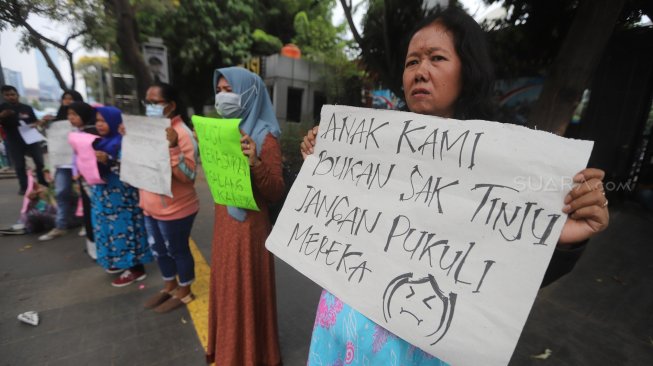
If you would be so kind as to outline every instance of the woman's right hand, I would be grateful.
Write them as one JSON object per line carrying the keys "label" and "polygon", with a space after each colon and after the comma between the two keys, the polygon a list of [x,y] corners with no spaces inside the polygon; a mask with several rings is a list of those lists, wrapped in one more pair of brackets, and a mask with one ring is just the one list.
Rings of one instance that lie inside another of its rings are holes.
{"label": "woman's right hand", "polygon": [[319,126],[315,126],[307,132],[307,133],[300,145],[300,149],[304,160],[307,156],[313,154],[314,150],[315,142],[318,131]]}
{"label": "woman's right hand", "polygon": [[97,161],[103,164],[106,164],[108,161],[108,157],[109,157],[107,153],[102,151],[97,151],[95,152],[97,160]]}

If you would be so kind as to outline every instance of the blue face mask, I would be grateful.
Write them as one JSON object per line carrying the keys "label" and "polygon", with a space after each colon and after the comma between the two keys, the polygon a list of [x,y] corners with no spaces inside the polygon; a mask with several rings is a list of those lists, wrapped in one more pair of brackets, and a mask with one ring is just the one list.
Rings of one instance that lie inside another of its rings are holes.
{"label": "blue face mask", "polygon": [[153,104],[147,104],[146,107],[146,116],[150,117],[159,118],[163,118],[167,117],[164,114],[164,110],[167,105]]}

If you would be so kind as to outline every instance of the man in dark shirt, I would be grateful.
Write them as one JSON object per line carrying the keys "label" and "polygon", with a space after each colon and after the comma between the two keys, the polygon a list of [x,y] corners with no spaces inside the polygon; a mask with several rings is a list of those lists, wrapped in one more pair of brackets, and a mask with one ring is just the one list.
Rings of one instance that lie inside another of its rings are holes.
{"label": "man in dark shirt", "polygon": [[36,172],[39,183],[45,186],[48,186],[43,173],[44,166],[43,159],[43,153],[39,143],[26,144],[21,135],[18,129],[21,121],[28,125],[35,123],[37,119],[32,108],[19,102],[19,96],[15,87],[8,85],[3,85],[0,90],[6,102],[0,105],[0,122],[7,136],[8,152],[14,164],[16,173],[19,179],[20,189],[18,193],[22,195],[26,191],[28,182],[26,173],[25,162],[25,155],[31,156],[36,166]]}

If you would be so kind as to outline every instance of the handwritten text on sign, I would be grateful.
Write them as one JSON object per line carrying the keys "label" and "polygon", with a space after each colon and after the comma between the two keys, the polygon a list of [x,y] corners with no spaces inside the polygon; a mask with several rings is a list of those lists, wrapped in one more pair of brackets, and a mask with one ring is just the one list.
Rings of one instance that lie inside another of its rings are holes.
{"label": "handwritten text on sign", "polygon": [[219,119],[193,116],[192,121],[197,133],[202,164],[214,201],[218,204],[259,211],[254,198],[251,184],[250,169],[247,158],[243,154],[240,142],[239,119]]}
{"label": "handwritten text on sign", "polygon": [[170,119],[125,115],[123,121],[126,133],[122,140],[120,180],[133,186],[151,192],[172,197],[171,185],[172,175],[170,160],[169,143],[166,136],[166,128],[170,126]]}
{"label": "handwritten text on sign", "polygon": [[408,113],[346,107],[324,106],[315,152],[305,161],[266,245],[273,253],[377,323],[422,349],[454,365],[504,365],[508,363],[529,312],[566,218],[562,211],[564,196],[571,187],[571,178],[586,166],[592,146],[591,142],[564,139],[545,132],[484,121],[460,121]]}

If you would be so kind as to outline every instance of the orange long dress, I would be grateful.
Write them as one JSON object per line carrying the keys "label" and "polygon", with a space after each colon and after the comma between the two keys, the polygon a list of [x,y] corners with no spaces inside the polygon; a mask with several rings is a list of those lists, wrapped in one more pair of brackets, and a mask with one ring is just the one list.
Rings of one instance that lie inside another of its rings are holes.
{"label": "orange long dress", "polygon": [[215,362],[219,366],[240,366],[281,365],[281,356],[279,347],[276,302],[275,280],[273,256],[265,247],[265,241],[271,230],[268,212],[268,204],[280,200],[285,190],[282,174],[281,150],[277,140],[269,133],[264,141],[260,155],[262,163],[251,169],[252,183],[254,196],[260,211],[247,211],[246,221],[240,222],[229,215],[225,206],[215,204],[215,218],[211,262],[211,276],[209,306],[209,328],[207,356],[207,363]]}

